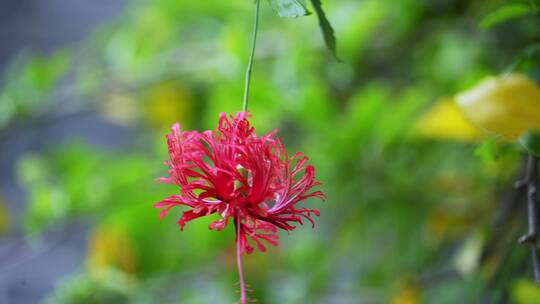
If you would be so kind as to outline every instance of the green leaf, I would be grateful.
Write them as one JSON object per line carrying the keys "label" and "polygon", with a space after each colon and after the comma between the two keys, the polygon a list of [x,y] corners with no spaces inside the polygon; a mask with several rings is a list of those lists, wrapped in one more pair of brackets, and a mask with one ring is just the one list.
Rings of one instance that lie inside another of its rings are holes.
{"label": "green leaf", "polygon": [[521,304],[540,304],[540,290],[537,285],[533,282],[523,279],[521,279],[514,283],[511,289],[511,295],[512,303]]}
{"label": "green leaf", "polygon": [[301,17],[302,16],[306,16],[311,13],[307,10],[305,0],[268,0],[273,9],[277,12],[280,17],[293,18]]}
{"label": "green leaf", "polygon": [[530,131],[521,136],[518,140],[521,145],[530,153],[538,157],[540,157],[540,134]]}
{"label": "green leaf", "polygon": [[506,5],[499,8],[489,14],[481,20],[480,25],[481,29],[488,29],[495,25],[521,17],[527,15],[536,13],[537,9],[529,5],[524,4],[520,3],[515,3]]}
{"label": "green leaf", "polygon": [[339,59],[336,54],[336,40],[334,35],[334,31],[323,10],[322,5],[320,0],[311,0],[319,20],[319,24],[322,31],[326,46],[331,51],[335,58],[339,61]]}
{"label": "green leaf", "polygon": [[486,138],[475,150],[475,155],[481,159],[484,163],[492,163],[497,160],[499,156],[497,142],[492,138]]}
{"label": "green leaf", "polygon": [[[539,57],[535,56],[540,54],[540,43],[534,43],[524,48],[515,58],[514,58],[509,66],[505,69],[503,74],[511,73],[517,70],[523,70],[527,66],[531,65],[538,61]],[[531,77],[536,80],[540,83],[540,80],[536,79],[532,73]]]}

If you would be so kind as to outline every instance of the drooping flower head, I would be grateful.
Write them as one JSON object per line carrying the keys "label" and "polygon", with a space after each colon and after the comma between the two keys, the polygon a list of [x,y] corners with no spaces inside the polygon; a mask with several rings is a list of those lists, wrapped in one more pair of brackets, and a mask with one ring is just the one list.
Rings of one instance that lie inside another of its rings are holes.
{"label": "drooping flower head", "polygon": [[154,205],[162,209],[160,215],[162,219],[173,206],[186,206],[191,209],[184,211],[177,223],[183,231],[186,222],[208,215],[218,214],[219,218],[211,223],[209,229],[223,230],[232,218],[237,229],[237,240],[243,252],[251,253],[253,249],[248,238],[264,253],[265,249],[263,241],[277,247],[277,228],[290,231],[305,220],[314,225],[313,215],[319,216],[319,211],[295,206],[310,197],[325,198],[323,192],[312,189],[320,183],[315,181],[314,167],[307,164],[308,158],[297,152],[292,158],[288,156],[284,147],[274,131],[259,137],[255,133],[248,120],[249,114],[245,112],[238,112],[235,117],[221,113],[217,128],[203,132],[189,131],[181,131],[179,124],[172,125],[172,133],[167,135],[169,176],[158,179],[163,182],[178,185],[180,189],[179,194],[172,195]]}

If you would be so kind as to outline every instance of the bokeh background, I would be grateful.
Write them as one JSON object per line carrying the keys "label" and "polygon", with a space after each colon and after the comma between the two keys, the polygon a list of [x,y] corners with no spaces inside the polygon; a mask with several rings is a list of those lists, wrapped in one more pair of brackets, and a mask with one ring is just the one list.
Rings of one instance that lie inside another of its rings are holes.
{"label": "bokeh background", "polygon": [[[250,110],[257,133],[278,129],[291,154],[300,150],[309,156],[329,198],[323,203],[316,200],[306,202],[322,211],[315,230],[308,225],[281,236],[282,246],[244,257],[247,280],[255,289],[251,296],[263,303],[540,303],[540,291],[530,282],[530,251],[515,241],[527,229],[521,194],[511,186],[522,172],[523,153],[518,146],[488,136],[466,122],[450,98],[488,75],[500,73],[517,65],[525,66],[531,75],[540,75],[535,52],[540,49],[540,23],[537,1],[395,0],[322,1],[337,38],[339,62],[326,50],[315,15],[294,19],[279,18],[263,0],[259,41],[253,75]],[[161,221],[152,205],[178,189],[154,181],[166,173],[166,132],[178,120],[184,129],[207,130],[215,127],[219,113],[240,111],[254,6],[250,0],[155,0],[151,1],[1,0],[0,9],[0,303],[232,303],[238,299],[233,229],[217,232],[208,230],[209,218],[191,222],[182,233],[175,224],[180,208]]]}

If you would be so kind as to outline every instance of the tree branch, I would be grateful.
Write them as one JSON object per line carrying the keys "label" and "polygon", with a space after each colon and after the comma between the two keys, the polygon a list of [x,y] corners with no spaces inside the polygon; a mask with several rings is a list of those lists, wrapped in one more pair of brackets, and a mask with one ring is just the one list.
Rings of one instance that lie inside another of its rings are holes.
{"label": "tree branch", "polygon": [[529,154],[528,159],[525,176],[523,180],[517,182],[515,187],[527,189],[527,205],[528,227],[528,233],[519,238],[519,243],[524,244],[529,244],[531,248],[532,261],[534,278],[535,282],[540,283],[540,264],[537,247],[538,235],[538,217],[537,206],[538,178],[538,158],[531,154]]}

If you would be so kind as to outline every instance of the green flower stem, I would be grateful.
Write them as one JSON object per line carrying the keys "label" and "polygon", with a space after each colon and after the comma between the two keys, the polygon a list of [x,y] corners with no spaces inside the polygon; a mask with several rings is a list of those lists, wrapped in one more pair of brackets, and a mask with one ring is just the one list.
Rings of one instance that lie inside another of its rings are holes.
{"label": "green flower stem", "polygon": [[248,63],[245,78],[245,85],[242,111],[247,111],[249,94],[252,69],[253,64],[256,45],[257,36],[259,19],[260,4],[260,0],[256,0],[256,9],[254,21],[253,30],[251,49]]}

